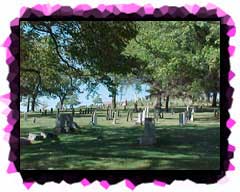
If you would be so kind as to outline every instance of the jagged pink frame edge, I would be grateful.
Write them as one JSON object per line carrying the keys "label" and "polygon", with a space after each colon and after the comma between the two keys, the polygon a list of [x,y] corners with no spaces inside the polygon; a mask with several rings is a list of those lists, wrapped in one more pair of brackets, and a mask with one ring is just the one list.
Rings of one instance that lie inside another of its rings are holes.
{"label": "jagged pink frame edge", "polygon": [[[151,15],[156,8],[149,4],[142,6],[135,4],[129,4],[107,5],[101,4],[96,8],[102,13],[106,10],[110,13],[112,13],[116,15],[120,13],[127,13],[125,14],[137,13],[140,8],[144,9],[144,15]],[[13,117],[13,113],[19,113],[19,112],[12,110],[9,105],[11,104],[11,92],[10,92],[0,96],[0,101],[6,105],[4,111],[1,113],[7,116],[8,125],[4,129],[5,133],[4,140],[9,143],[12,129],[17,121],[17,119]],[[233,19],[226,13],[220,8],[213,4],[207,4],[206,7],[207,11],[216,10],[218,17],[223,19],[223,23],[229,26],[230,30],[226,33],[230,38],[234,36],[236,32],[236,30]],[[33,9],[42,12],[44,16],[49,16],[53,13],[60,9],[62,6],[58,4],[53,6],[46,4],[39,4],[31,8]],[[10,50],[11,40],[10,35],[5,41],[2,46],[6,48],[6,61],[7,65],[11,65],[15,59]],[[76,6],[73,10],[73,14],[80,16],[86,11],[88,11],[94,8],[87,4],[83,4]],[[201,7],[196,4],[194,5],[186,5],[180,8],[185,8],[188,12],[188,14],[192,14],[196,15]],[[20,17],[15,19],[11,21],[10,26],[19,26],[19,20],[23,15],[27,9],[27,7],[22,7],[20,11]],[[8,167],[6,171],[8,174],[17,173],[14,163],[10,162]],[[235,125],[236,121],[230,117],[226,122],[226,126],[230,129]],[[129,179],[125,179],[125,183],[126,187],[132,190],[136,187]],[[228,51],[231,58],[234,54],[236,47],[232,45],[229,44]],[[99,182],[103,188],[108,189],[110,185],[107,180],[103,180]],[[158,186],[165,187],[166,183],[155,179],[152,183]],[[162,6],[160,9],[161,13],[164,15],[168,13],[168,6]],[[235,74],[231,69],[228,74],[228,80],[229,82],[234,78]],[[87,186],[91,183],[85,178],[79,182],[84,186]],[[23,182],[26,189],[30,189],[34,182]],[[228,148],[228,152],[235,152],[235,146],[229,144]],[[228,171],[232,171],[236,169],[230,161]],[[17,74],[13,74],[14,76]]]}

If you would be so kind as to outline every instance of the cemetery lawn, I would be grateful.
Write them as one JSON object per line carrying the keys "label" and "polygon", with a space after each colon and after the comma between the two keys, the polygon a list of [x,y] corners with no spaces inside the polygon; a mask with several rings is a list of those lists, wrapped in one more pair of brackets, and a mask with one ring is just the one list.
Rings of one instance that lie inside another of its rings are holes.
{"label": "cemetery lawn", "polygon": [[[106,111],[98,111],[98,126],[92,127],[89,123],[92,115],[75,116],[74,120],[80,127],[75,133],[67,134],[61,134],[58,141],[35,141],[34,144],[21,146],[20,153],[20,166],[22,170],[46,170],[57,169],[62,170],[67,169],[86,170],[128,170],[132,169],[173,170],[215,170],[219,169],[220,159],[220,126],[219,119],[215,119],[212,112],[195,113],[195,120],[193,123],[189,122],[186,126],[182,127],[178,126],[178,113],[172,115],[171,113],[165,114],[164,119],[160,119],[156,124],[157,145],[151,146],[140,146],[138,143],[138,138],[143,135],[144,126],[135,125],[134,121],[126,122],[126,113],[121,112],[122,117],[119,117],[116,125],[112,125],[112,121],[107,121],[105,117]],[[55,121],[56,115],[43,116],[31,113],[27,121],[23,121],[23,114],[21,114],[21,124],[20,133],[21,137],[27,137],[29,132],[52,131],[55,125]],[[103,133],[103,140],[97,139],[102,129]],[[36,117],[36,124],[32,122],[33,117]]]}

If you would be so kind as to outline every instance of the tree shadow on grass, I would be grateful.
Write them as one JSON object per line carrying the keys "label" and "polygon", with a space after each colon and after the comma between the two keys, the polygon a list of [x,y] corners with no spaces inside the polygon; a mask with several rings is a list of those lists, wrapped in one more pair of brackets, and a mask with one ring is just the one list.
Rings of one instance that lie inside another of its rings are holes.
{"label": "tree shadow on grass", "polygon": [[[132,127],[130,128],[122,127],[99,126],[95,128],[82,129],[81,133],[77,134],[66,134],[60,135],[60,142],[44,142],[22,147],[21,156],[22,168],[26,168],[33,162],[32,166],[36,169],[41,168],[68,169],[111,169],[111,166],[121,168],[127,167],[118,163],[127,161],[139,162],[139,166],[128,167],[128,169],[139,169],[139,167],[146,169],[215,169],[219,164],[219,148],[220,144],[218,127],[212,127],[208,128],[199,126],[196,127],[192,126],[183,127],[173,126],[160,126],[156,128],[157,140],[157,144],[153,146],[143,146],[139,145],[137,140],[143,133],[143,127]],[[99,130],[103,130],[103,140],[98,140]],[[142,161],[147,161],[147,164],[140,166]],[[109,160],[113,163],[108,166]]]}

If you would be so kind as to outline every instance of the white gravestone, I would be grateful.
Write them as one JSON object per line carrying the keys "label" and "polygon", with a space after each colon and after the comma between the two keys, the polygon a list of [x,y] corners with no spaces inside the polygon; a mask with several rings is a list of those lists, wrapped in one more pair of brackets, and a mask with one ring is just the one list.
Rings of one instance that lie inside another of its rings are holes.
{"label": "white gravestone", "polygon": [[144,123],[146,115],[146,109],[144,109],[142,113],[142,122]]}
{"label": "white gravestone", "polygon": [[195,121],[194,120],[194,110],[195,112],[194,108],[192,108],[191,115],[191,122]]}
{"label": "white gravestone", "polygon": [[149,107],[147,107],[146,110],[146,118],[149,118]]}
{"label": "white gravestone", "polygon": [[92,123],[93,125],[97,125],[97,118],[96,111],[94,111],[92,118]]}
{"label": "white gravestone", "polygon": [[114,116],[112,124],[116,125],[114,124],[116,124],[116,120],[117,112],[114,112]]}
{"label": "white gravestone", "polygon": [[137,123],[142,124],[142,113],[140,113],[142,112],[138,113],[138,118],[136,122]]}

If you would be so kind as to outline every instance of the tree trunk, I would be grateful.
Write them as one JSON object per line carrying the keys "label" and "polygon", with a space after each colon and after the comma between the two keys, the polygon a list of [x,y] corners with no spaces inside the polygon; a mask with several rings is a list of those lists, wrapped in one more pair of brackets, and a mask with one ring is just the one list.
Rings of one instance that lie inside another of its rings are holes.
{"label": "tree trunk", "polygon": [[32,96],[31,109],[32,112],[36,111],[35,110],[36,97],[34,96]]}
{"label": "tree trunk", "polygon": [[217,92],[213,92],[212,106],[212,107],[216,107],[217,105],[217,101],[216,103],[217,97]]}
{"label": "tree trunk", "polygon": [[209,104],[210,100],[210,92],[209,91],[206,95],[207,97],[207,101]]}
{"label": "tree trunk", "polygon": [[116,93],[114,91],[112,94],[112,108],[115,109],[116,109]]}
{"label": "tree trunk", "polygon": [[166,112],[170,111],[169,110],[169,95],[167,95],[166,100],[166,104],[165,109],[166,107]]}
{"label": "tree trunk", "polygon": [[162,100],[161,95],[157,95],[155,100],[154,107],[154,108],[158,109],[156,108],[161,108],[162,105],[161,100],[161,98]]}
{"label": "tree trunk", "polygon": [[29,112],[30,104],[30,96],[28,96],[27,103],[27,112]]}
{"label": "tree trunk", "polygon": [[63,110],[64,99],[60,99],[60,110]]}

